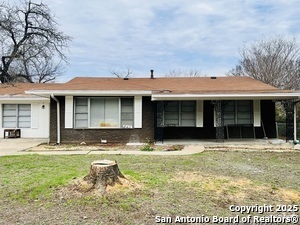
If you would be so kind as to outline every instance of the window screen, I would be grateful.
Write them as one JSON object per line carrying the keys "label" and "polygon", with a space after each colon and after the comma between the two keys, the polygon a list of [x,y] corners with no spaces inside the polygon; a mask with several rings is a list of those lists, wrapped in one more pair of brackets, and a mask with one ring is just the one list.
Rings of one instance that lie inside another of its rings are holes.
{"label": "window screen", "polygon": [[78,128],[87,128],[88,126],[88,98],[76,98],[75,103],[75,127]]}
{"label": "window screen", "polygon": [[117,127],[132,128],[134,119],[133,98],[106,97],[77,97],[75,101],[75,128],[102,128]]}
{"label": "window screen", "polygon": [[3,124],[1,125],[5,128],[30,128],[31,126],[31,105],[29,104],[3,104],[3,120],[2,118]]}
{"label": "window screen", "polygon": [[133,103],[133,99],[131,98],[121,98],[121,126],[125,128],[133,128],[134,124],[134,114]]}
{"label": "window screen", "polygon": [[91,98],[90,101],[90,127],[119,127],[119,98]]}
{"label": "window screen", "polygon": [[164,112],[164,125],[167,126],[195,126],[196,124],[196,102],[194,101],[169,101],[171,102],[167,102]]}
{"label": "window screen", "polygon": [[231,101],[227,103],[226,104],[224,108],[224,125],[233,124],[252,124],[253,122],[253,101],[249,100],[243,100],[241,101]]}

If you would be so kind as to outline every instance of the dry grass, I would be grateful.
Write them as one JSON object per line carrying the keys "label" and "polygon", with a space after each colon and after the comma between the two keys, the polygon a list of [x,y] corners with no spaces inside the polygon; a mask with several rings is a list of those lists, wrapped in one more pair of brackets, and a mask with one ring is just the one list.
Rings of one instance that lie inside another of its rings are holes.
{"label": "dry grass", "polygon": [[[56,195],[61,199],[72,199],[76,198],[78,199],[86,197],[103,197],[103,193],[102,195],[99,190],[95,189],[92,183],[86,181],[82,178],[71,181],[69,185],[67,185],[61,188],[60,187],[56,193]],[[117,183],[113,186],[107,186],[105,195],[108,195],[122,193],[129,193],[142,189],[142,185],[137,182],[132,178],[130,176],[126,176],[126,179],[122,178],[119,178],[121,183],[121,184]]]}
{"label": "dry grass", "polygon": [[202,192],[209,193],[207,192],[214,193],[218,195],[227,195],[231,198],[238,202],[251,198],[251,196],[259,195],[263,195],[267,199],[275,199],[280,202],[285,202],[291,204],[300,203],[300,192],[293,189],[281,188],[275,188],[270,184],[256,184],[252,180],[245,178],[236,178],[225,176],[217,176],[206,174],[199,172],[194,172],[186,171],[184,172],[178,172],[173,179],[170,180],[170,182],[175,182],[184,183],[185,186]]}
{"label": "dry grass", "polygon": [[[0,157],[0,224],[155,224],[155,216],[195,216],[204,215],[235,216],[236,214],[229,211],[229,206],[233,204],[238,206],[290,204],[300,204],[300,153],[222,152],[215,151],[189,156],[136,156],[124,155],[46,156],[32,155]],[[121,172],[129,181],[123,180],[123,184],[109,188],[106,196],[100,196],[88,183],[83,183],[81,178],[88,174],[91,161],[109,159],[117,161]]]}

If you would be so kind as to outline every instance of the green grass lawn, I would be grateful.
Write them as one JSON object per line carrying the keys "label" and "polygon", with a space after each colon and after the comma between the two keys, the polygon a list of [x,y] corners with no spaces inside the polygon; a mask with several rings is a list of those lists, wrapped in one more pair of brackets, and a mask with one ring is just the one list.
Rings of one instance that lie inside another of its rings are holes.
{"label": "green grass lawn", "polygon": [[[0,157],[0,224],[32,224],[155,224],[155,216],[169,216],[173,218],[181,216],[235,216],[239,213],[229,211],[229,205],[243,206],[262,205],[300,205],[300,153],[272,153],[212,152],[205,152],[201,154],[188,156],[136,156],[122,155],[50,156],[29,155],[19,156]],[[120,171],[134,184],[110,192],[105,196],[100,196],[93,193],[77,193],[75,189],[70,188],[74,182],[88,174],[90,162],[100,159],[117,160]]]}

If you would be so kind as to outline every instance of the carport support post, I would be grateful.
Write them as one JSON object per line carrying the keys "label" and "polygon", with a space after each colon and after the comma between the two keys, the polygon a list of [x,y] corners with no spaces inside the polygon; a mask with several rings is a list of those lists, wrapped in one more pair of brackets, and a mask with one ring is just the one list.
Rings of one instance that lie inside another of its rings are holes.
{"label": "carport support post", "polygon": [[224,142],[224,128],[223,115],[223,111],[224,105],[222,101],[220,100],[215,100],[217,101],[212,101],[212,103],[214,106],[216,118],[216,141],[219,142]]}
{"label": "carport support post", "polygon": [[296,118],[295,105],[296,105],[294,100],[291,99],[282,101],[286,114],[286,141],[291,140],[296,140],[296,131],[295,133],[296,125]]}
{"label": "carport support post", "polygon": [[60,145],[60,107],[59,100],[53,95],[55,94],[51,94],[51,98],[56,101],[57,107],[57,144]]}
{"label": "carport support post", "polygon": [[159,141],[161,141],[163,144],[164,136],[164,125],[163,116],[165,104],[163,101],[159,101],[157,102],[156,113],[155,130],[155,137],[154,137],[156,142]]}
{"label": "carport support post", "polygon": [[297,139],[297,112],[296,103],[294,103],[294,140],[296,143]]}

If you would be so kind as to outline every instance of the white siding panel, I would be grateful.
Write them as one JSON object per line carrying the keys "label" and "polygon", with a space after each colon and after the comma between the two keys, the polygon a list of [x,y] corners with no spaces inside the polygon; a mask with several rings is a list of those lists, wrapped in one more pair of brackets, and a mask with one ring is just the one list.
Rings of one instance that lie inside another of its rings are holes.
{"label": "white siding panel", "polygon": [[203,127],[203,100],[198,100],[196,104],[197,104],[196,107],[196,127]]}
{"label": "white siding panel", "polygon": [[254,126],[256,127],[260,127],[261,125],[261,115],[260,104],[260,100],[254,100],[253,103],[253,115],[254,119],[253,117]]}
{"label": "white siding panel", "polygon": [[0,128],[0,132],[2,135],[1,134],[0,138],[3,138],[3,133],[5,128],[2,127],[2,105],[5,104],[31,104],[31,127],[29,128],[20,128],[21,130],[21,138],[49,138],[49,118],[50,112],[49,101],[35,101],[33,102],[24,100],[20,100],[18,101],[10,101],[0,102],[0,121],[1,123]]}
{"label": "white siding panel", "polygon": [[39,128],[39,110],[40,104],[38,103],[32,103],[31,106],[31,128],[35,129]]}
{"label": "white siding panel", "polygon": [[135,96],[134,99],[134,128],[142,128],[142,96]]}
{"label": "white siding panel", "polygon": [[65,128],[73,128],[73,96],[66,96],[65,99]]}
{"label": "white siding panel", "polygon": [[[2,119],[3,121],[2,114],[2,105],[0,101],[0,125],[1,129],[3,126],[3,122]],[[2,131],[1,133],[3,133]]]}

